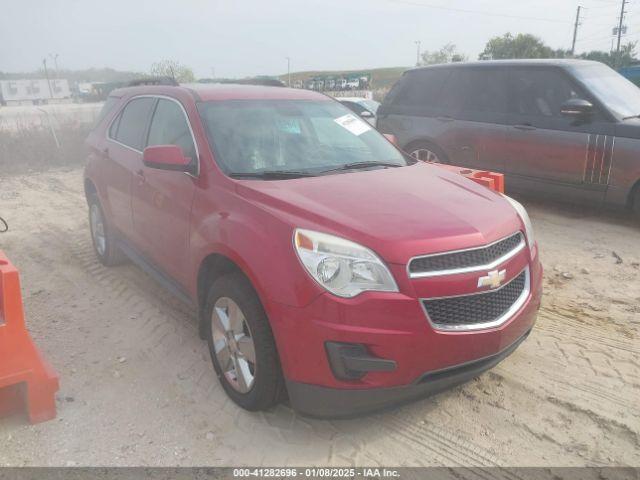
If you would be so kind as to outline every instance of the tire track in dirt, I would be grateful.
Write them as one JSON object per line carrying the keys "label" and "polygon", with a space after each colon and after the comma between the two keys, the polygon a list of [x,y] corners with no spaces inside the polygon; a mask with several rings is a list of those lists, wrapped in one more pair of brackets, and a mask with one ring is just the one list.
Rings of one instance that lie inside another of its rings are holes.
{"label": "tire track in dirt", "polygon": [[[602,318],[554,304],[544,306],[533,335],[514,355],[494,369],[466,385],[442,394],[432,402],[427,400],[381,414],[348,421],[326,421],[303,418],[284,405],[257,415],[240,410],[227,398],[214,375],[205,345],[198,337],[195,312],[171,296],[150,277],[131,264],[107,269],[97,262],[90,241],[80,171],[36,174],[3,181],[0,197],[14,217],[12,232],[0,239],[26,267],[26,308],[31,311],[31,327],[48,357],[50,352],[64,377],[60,416],[72,421],[47,424],[38,433],[55,431],[56,435],[33,435],[31,430],[15,429],[11,434],[30,445],[29,450],[10,443],[0,455],[6,462],[56,462],[51,457],[67,459],[69,454],[80,455],[85,461],[106,464],[133,464],[142,460],[161,465],[174,462],[187,448],[199,464],[242,458],[254,464],[307,464],[328,463],[336,465],[479,465],[465,472],[464,478],[493,479],[496,472],[481,467],[514,464],[638,464],[638,403],[632,401],[639,390],[637,326],[623,318]],[[141,410],[111,416],[112,409],[123,396],[132,402],[126,407]],[[142,430],[156,445],[129,438]],[[546,297],[562,304],[563,300],[552,287]],[[138,450],[119,451],[118,442],[125,446],[135,442]],[[129,360],[121,366],[116,359],[125,352]],[[215,441],[203,440],[208,430],[215,433]],[[65,395],[76,396],[76,402],[65,405]],[[118,368],[124,378],[111,378]],[[75,422],[85,422],[84,435]],[[95,430],[102,435],[87,442]]]}
{"label": "tire track in dirt", "polygon": [[376,417],[380,420],[380,425],[386,430],[393,439],[401,442],[414,450],[421,452],[430,451],[438,461],[434,464],[453,466],[466,465],[479,465],[494,466],[498,465],[498,460],[489,452],[469,441],[458,437],[452,432],[441,429],[430,422],[418,425],[401,415],[394,413],[389,413],[388,415]]}
{"label": "tire track in dirt", "polygon": [[[189,354],[177,356],[178,366],[174,367],[178,380],[191,379],[192,383],[181,382],[182,388],[188,388],[188,395],[196,394],[205,401],[215,400],[217,404],[222,391],[218,388],[211,389],[211,381],[217,382],[211,365],[207,358],[202,358],[203,342],[199,339],[195,316],[195,312],[167,293],[148,276],[133,265],[124,265],[116,267],[104,267],[97,260],[87,231],[71,239],[52,228],[48,233],[51,239],[55,239],[56,247],[61,250],[66,249],[69,254],[76,259],[77,265],[87,273],[89,283],[93,282],[100,286],[105,302],[113,302],[122,310],[129,312],[129,321],[127,333],[140,346],[139,355],[147,359],[161,361],[177,351],[186,349],[193,350],[195,345],[201,352],[194,357]],[[193,390],[187,386],[192,384]]]}

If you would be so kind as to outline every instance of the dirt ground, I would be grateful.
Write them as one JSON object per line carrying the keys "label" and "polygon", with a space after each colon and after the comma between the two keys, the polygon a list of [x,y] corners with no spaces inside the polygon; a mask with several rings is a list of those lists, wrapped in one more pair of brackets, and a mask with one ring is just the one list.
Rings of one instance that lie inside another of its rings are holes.
{"label": "dirt ground", "polygon": [[57,419],[31,427],[21,415],[0,420],[0,466],[38,465],[61,466],[90,465],[290,465],[421,466],[426,465],[527,466],[640,465],[640,341],[640,227],[621,214],[595,213],[556,205],[527,202],[540,244],[545,268],[545,297],[536,328],[526,342],[501,365],[467,384],[434,397],[376,415],[345,421],[312,420],[299,416],[283,405],[268,413],[247,413],[229,401],[215,378],[205,344],[198,337],[194,313],[175,301],[139,269],[129,264],[108,270],[97,263],[91,248],[80,169],[0,177],[0,214],[10,222],[10,232],[0,235],[0,245],[21,271],[28,326],[40,349],[61,374]]}

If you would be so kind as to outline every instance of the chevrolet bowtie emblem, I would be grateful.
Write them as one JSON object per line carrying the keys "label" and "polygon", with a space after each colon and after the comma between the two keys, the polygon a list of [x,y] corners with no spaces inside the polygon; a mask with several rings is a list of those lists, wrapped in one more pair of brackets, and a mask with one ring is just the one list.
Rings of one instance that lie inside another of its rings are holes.
{"label": "chevrolet bowtie emblem", "polygon": [[506,270],[494,270],[489,272],[486,276],[480,277],[477,284],[478,288],[488,287],[493,288],[498,288],[505,279],[506,277]]}

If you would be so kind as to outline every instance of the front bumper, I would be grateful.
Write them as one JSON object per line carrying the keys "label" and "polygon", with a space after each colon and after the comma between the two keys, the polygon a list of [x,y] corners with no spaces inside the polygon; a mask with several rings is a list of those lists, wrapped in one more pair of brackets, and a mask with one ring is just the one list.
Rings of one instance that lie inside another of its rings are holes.
{"label": "front bumper", "polygon": [[[368,292],[351,299],[341,299],[329,294],[321,295],[307,306],[295,307],[278,303],[268,303],[267,307],[292,405],[296,410],[316,416],[344,416],[378,409],[389,403],[403,402],[435,392],[465,381],[499,362],[517,347],[534,325],[541,300],[542,268],[536,257],[530,264],[530,295],[521,307],[506,321],[496,327],[473,331],[446,331],[434,329],[426,317],[419,298],[448,294],[445,290],[476,289],[477,275],[458,275],[454,283],[441,279],[423,279],[413,282],[401,278],[405,270],[393,272],[400,283],[400,293]],[[328,359],[327,344],[332,342],[363,345],[369,357],[390,361],[396,368],[376,368],[361,377],[350,380],[338,378]],[[506,267],[515,273],[526,266],[525,260],[517,258]]]}
{"label": "front bumper", "polygon": [[513,352],[526,338],[530,334],[530,329],[512,344],[503,350],[494,355],[437,371],[427,372],[410,385],[389,388],[367,389],[342,389],[325,387],[286,380],[290,403],[293,408],[303,414],[314,417],[325,418],[346,418],[373,412],[429,396],[465,382],[496,365]]}

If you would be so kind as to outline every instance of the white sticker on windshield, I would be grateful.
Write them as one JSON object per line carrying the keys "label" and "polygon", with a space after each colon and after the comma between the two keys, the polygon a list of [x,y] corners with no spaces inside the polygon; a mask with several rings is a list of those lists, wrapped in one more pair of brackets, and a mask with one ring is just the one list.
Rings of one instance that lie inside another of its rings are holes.
{"label": "white sticker on windshield", "polygon": [[352,114],[347,114],[333,120],[354,135],[358,136],[368,131],[372,128],[368,123],[358,118]]}

